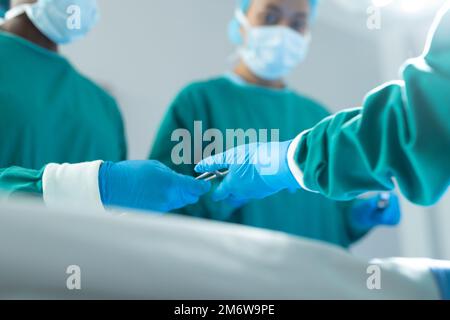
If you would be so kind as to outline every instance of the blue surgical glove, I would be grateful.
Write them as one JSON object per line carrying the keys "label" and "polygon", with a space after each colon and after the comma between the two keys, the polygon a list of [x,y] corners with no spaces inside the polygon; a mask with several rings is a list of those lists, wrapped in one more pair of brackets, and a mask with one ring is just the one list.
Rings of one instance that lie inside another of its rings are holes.
{"label": "blue surgical glove", "polygon": [[99,173],[99,185],[101,197],[103,204],[108,207],[117,207],[164,212],[183,207],[190,204],[196,203],[202,195],[208,192],[210,188],[210,183],[203,181],[198,181],[191,177],[178,174],[162,164],[156,161],[128,161],[116,163],[110,162],[105,162],[101,165]]}
{"label": "blue surgical glove", "polygon": [[439,287],[442,299],[445,300],[450,301],[450,261],[445,261],[429,260],[428,264],[431,271]]}
{"label": "blue surgical glove", "polygon": [[368,199],[358,201],[352,209],[352,224],[357,228],[364,230],[368,230],[381,225],[393,226],[398,225],[401,219],[401,211],[398,197],[393,193],[389,194],[387,199],[383,193]]}
{"label": "blue surgical glove", "polygon": [[285,189],[300,189],[300,186],[289,169],[287,158],[288,149],[291,141],[286,142],[256,143],[241,146],[231,149],[224,153],[207,158],[199,163],[194,170],[199,173],[212,172],[220,170],[229,169],[229,173],[215,191],[212,196],[214,201],[226,201],[237,206],[246,202],[252,199],[262,199]]}

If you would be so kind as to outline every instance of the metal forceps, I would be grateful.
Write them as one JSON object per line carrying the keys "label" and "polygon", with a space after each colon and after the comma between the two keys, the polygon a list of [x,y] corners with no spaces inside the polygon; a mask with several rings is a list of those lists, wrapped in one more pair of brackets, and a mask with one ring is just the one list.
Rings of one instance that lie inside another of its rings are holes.
{"label": "metal forceps", "polygon": [[229,172],[229,170],[223,170],[225,171],[221,171],[207,172],[197,177],[196,180],[212,181],[213,180],[218,178],[222,178],[226,176]]}
{"label": "metal forceps", "polygon": [[389,207],[391,202],[391,194],[388,192],[383,192],[380,194],[380,198],[377,204],[377,208],[380,210],[383,210]]}

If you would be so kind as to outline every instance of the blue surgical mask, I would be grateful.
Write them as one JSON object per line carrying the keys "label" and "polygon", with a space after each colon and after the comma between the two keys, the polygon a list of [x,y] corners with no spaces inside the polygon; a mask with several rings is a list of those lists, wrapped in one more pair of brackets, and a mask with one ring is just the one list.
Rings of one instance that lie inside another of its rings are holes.
{"label": "blue surgical mask", "polygon": [[269,81],[282,79],[286,76],[305,59],[309,48],[310,40],[310,36],[305,36],[285,26],[269,26],[255,27],[251,26],[244,14],[238,10],[236,16],[246,32],[244,42],[238,51],[240,57],[251,71],[257,76],[261,78]]}
{"label": "blue surgical mask", "polygon": [[24,4],[14,7],[5,14],[6,20],[11,19],[21,14],[26,13],[31,22],[47,37],[56,44],[67,44],[84,37],[95,25],[99,20],[97,0],[39,0],[35,3],[31,4]]}

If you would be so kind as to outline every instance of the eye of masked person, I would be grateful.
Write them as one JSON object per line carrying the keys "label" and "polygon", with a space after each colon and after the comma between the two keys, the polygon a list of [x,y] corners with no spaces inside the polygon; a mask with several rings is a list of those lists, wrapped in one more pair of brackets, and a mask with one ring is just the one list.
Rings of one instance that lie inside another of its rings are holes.
{"label": "eye of masked person", "polygon": [[294,14],[290,17],[286,17],[278,6],[273,5],[269,5],[263,12],[258,15],[258,25],[264,26],[268,26],[285,25],[293,30],[303,34],[307,31],[308,27],[308,14],[303,12],[298,12]]}

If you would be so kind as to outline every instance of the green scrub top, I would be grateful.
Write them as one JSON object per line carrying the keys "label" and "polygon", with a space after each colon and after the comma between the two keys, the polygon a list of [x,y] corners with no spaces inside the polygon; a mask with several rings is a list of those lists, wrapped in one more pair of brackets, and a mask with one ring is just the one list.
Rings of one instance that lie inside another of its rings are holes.
{"label": "green scrub top", "polygon": [[21,38],[4,32],[0,33],[0,169],[0,182],[0,188],[12,193],[16,190],[42,192],[40,188],[41,183],[28,183],[29,178],[33,181],[42,175],[42,168],[49,163],[76,163],[101,159],[113,161],[120,161],[126,159],[126,143],[122,118],[115,100],[103,90],[78,72],[68,61],[59,54],[49,51]]}
{"label": "green scrub top", "polygon": [[0,18],[3,18],[5,14],[9,8],[9,0],[0,0]]}
{"label": "green scrub top", "polygon": [[[182,90],[170,107],[158,132],[150,158],[160,161],[175,170],[186,175],[195,176],[194,164],[175,165],[171,158],[172,150],[180,141],[171,141],[172,133],[178,129],[187,129],[194,139],[194,121],[202,121],[203,133],[208,129],[215,128],[221,131],[225,137],[227,129],[266,129],[270,140],[270,129],[279,129],[280,140],[293,139],[298,133],[313,126],[329,114],[324,108],[317,103],[290,90],[278,90],[242,84],[226,76],[203,82],[193,84]],[[239,209],[233,208],[222,202],[217,203],[212,201],[209,196],[203,197],[198,203],[175,212],[181,214],[260,227],[329,242],[346,247],[363,235],[369,230],[359,230],[353,227],[350,218],[352,203],[336,202],[315,194],[303,191],[293,193],[286,191],[263,200],[253,201]],[[194,161],[194,142],[192,142],[192,164]],[[201,146],[205,147],[210,142],[206,142]]]}
{"label": "green scrub top", "polygon": [[319,192],[331,198],[343,200],[352,198],[356,195],[371,190],[384,190],[393,189],[395,179],[403,194],[412,202],[423,205],[431,205],[437,202],[447,190],[450,183],[450,11],[446,11],[435,23],[424,56],[409,61],[404,67],[402,74],[403,80],[382,86],[368,95],[363,104],[363,108],[344,111],[321,123],[300,138],[296,147],[295,158],[298,167],[304,174],[303,183],[308,189]]}

